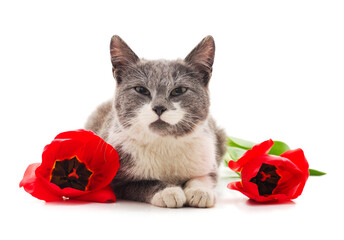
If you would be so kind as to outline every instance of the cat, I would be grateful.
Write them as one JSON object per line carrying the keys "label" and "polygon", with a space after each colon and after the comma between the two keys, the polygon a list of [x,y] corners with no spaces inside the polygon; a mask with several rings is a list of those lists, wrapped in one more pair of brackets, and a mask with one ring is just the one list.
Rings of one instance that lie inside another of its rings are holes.
{"label": "cat", "polygon": [[185,206],[196,207],[213,207],[216,200],[215,188],[218,176],[218,166],[225,152],[226,135],[223,129],[218,128],[215,122],[208,112],[210,103],[208,85],[211,77],[215,51],[215,45],[213,37],[207,36],[190,52],[184,60],[150,60],[140,59],[120,37],[116,35],[111,38],[110,48],[113,73],[116,83],[115,98],[102,104],[91,114],[86,123],[85,128],[94,132],[115,148],[120,155],[120,167],[111,185],[117,198],[145,202],[161,207],[177,208]]}

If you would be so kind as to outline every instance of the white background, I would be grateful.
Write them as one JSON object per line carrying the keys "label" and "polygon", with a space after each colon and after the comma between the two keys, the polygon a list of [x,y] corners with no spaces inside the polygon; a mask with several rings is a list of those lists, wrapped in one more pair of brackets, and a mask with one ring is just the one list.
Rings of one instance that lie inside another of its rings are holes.
{"label": "white background", "polygon": [[[128,239],[133,238],[146,239],[216,239],[220,237],[227,239],[284,239],[319,238],[343,239],[343,162],[344,119],[343,115],[344,45],[344,5],[342,1],[173,1],[42,1],[0,1],[0,33],[1,175],[1,239]],[[327,172],[327,176],[310,178],[301,196],[292,203],[261,205],[254,204],[241,194],[225,187],[230,180],[224,173],[219,185],[217,205],[211,209],[162,209],[145,204],[122,201],[112,204],[82,203],[61,203],[47,204],[34,198],[17,187],[28,164],[41,161],[41,151],[59,132],[82,128],[88,115],[100,103],[108,99],[114,94],[115,82],[112,77],[109,50],[110,37],[115,34],[120,35],[139,56],[149,59],[172,59],[185,57],[202,38],[210,34],[216,39],[216,56],[210,87],[212,102],[211,110],[220,125],[224,127],[229,135],[259,142],[270,138],[287,142],[292,149],[300,147],[304,150],[311,167]]]}

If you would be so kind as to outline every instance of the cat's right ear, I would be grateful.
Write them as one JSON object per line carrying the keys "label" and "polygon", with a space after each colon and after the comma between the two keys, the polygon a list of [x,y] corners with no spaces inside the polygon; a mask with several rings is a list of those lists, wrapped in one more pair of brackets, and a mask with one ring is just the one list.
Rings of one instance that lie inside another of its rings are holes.
{"label": "cat's right ear", "polygon": [[138,57],[130,48],[118,35],[114,35],[111,39],[110,48],[112,67],[113,65],[113,72],[114,76],[117,81],[118,85],[122,81],[121,76],[121,72],[128,66],[136,63],[139,59]]}
{"label": "cat's right ear", "polygon": [[215,48],[215,44],[214,40],[212,36],[207,36],[194,48],[184,60],[191,65],[195,67],[196,70],[202,74],[202,80],[204,85],[207,86],[209,81],[211,77],[213,62],[214,62]]}

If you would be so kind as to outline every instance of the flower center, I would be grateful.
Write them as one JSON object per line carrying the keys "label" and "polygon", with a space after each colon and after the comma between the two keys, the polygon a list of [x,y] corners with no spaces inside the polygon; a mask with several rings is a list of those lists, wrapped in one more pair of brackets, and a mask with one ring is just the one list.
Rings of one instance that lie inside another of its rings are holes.
{"label": "flower center", "polygon": [[72,172],[69,174],[68,175],[69,178],[73,177],[77,179],[79,178],[79,177],[76,172],[76,170],[77,169],[73,168],[73,172]]}
{"label": "flower center", "polygon": [[81,162],[75,157],[71,158],[73,159],[68,159],[57,161],[55,163],[51,174],[51,178],[50,182],[55,184],[62,189],[69,187],[79,190],[85,191],[89,182],[89,180],[93,172],[88,169],[85,164]]}
{"label": "flower center", "polygon": [[266,179],[271,177],[271,175],[269,174],[265,174],[264,172],[260,172],[260,173],[262,176],[261,180],[263,183]]}
{"label": "flower center", "polygon": [[277,174],[276,170],[276,166],[263,163],[260,168],[256,176],[251,179],[250,181],[258,186],[259,195],[264,196],[270,195],[272,194],[274,189],[276,188],[281,177]]}

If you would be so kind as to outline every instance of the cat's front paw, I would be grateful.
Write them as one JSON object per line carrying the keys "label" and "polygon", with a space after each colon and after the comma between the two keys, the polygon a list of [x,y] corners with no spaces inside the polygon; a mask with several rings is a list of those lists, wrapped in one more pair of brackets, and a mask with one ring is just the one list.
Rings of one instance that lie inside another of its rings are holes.
{"label": "cat's front paw", "polygon": [[178,208],[183,207],[186,201],[186,197],[184,192],[181,187],[168,187],[156,193],[153,197],[151,201],[151,204],[156,205],[154,206],[173,208]]}
{"label": "cat's front paw", "polygon": [[215,192],[213,189],[197,187],[192,187],[184,189],[187,201],[187,204],[192,207],[208,208],[213,207],[216,201],[216,197]]}

